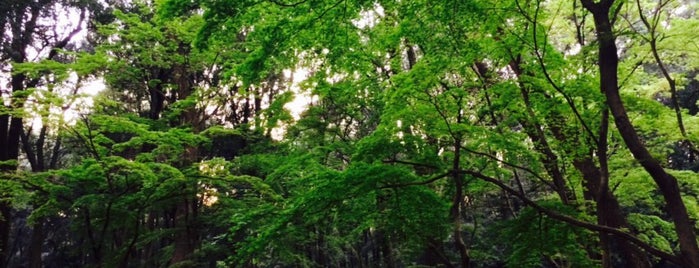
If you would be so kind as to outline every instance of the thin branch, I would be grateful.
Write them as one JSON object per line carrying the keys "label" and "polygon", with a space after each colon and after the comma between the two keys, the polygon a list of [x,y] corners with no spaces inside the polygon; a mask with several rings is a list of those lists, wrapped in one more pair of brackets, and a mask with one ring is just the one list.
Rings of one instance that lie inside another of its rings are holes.
{"label": "thin branch", "polygon": [[611,23],[613,26],[616,22],[617,18],[618,18],[624,3],[623,1],[618,3],[620,4],[614,9],[613,14],[611,19]]}
{"label": "thin branch", "polygon": [[578,1],[572,1],[573,3],[573,15],[572,19],[575,25],[576,29],[576,37],[577,41],[580,46],[585,46],[585,36],[583,32],[584,31],[584,27],[587,15],[586,11],[583,7],[580,21],[578,18],[578,15],[576,11],[578,9],[577,5]]}
{"label": "thin branch", "polygon": [[636,0],[639,15],[642,22],[649,32],[650,37],[644,39],[650,43],[651,52],[656,63],[660,69],[663,76],[668,83],[670,88],[672,105],[675,111],[679,129],[682,135],[686,140],[687,136],[683,122],[681,110],[678,100],[676,88],[676,82],[670,74],[665,64],[660,57],[657,46],[658,37],[657,34],[657,27],[660,19],[659,12],[668,2],[659,1],[657,6],[653,13],[652,24],[648,19],[643,13],[643,12],[640,0]]}
{"label": "thin branch", "polygon": [[[542,71],[547,82],[559,93],[563,96],[566,102],[571,109],[575,116],[583,127],[589,136],[594,140],[596,144],[600,143],[593,137],[597,137],[596,136],[589,126],[585,123],[572,98],[557,84],[555,82],[548,71],[548,69],[544,63],[544,55],[539,52],[540,48],[538,44],[537,37],[537,24],[536,22],[540,8],[540,2],[537,2],[537,6],[534,20],[532,23],[534,53],[537,59],[537,61]],[[545,54],[546,44],[544,44],[544,52]]]}
{"label": "thin branch", "polygon": [[636,63],[631,71],[620,83],[618,88],[622,88],[628,81],[632,76],[638,69],[641,65],[642,66],[643,59],[645,59],[647,55],[644,55],[643,58]]}
{"label": "thin branch", "polygon": [[295,7],[305,3],[309,1],[307,0],[303,0],[298,2],[292,3],[284,3],[280,1],[276,0],[267,0],[270,2],[276,5],[284,7]]}
{"label": "thin branch", "polygon": [[52,59],[57,55],[58,51],[59,50],[65,48],[69,42],[76,35],[81,31],[82,31],[82,24],[86,17],[86,8],[83,8],[80,13],[78,22],[77,25],[79,25],[64,38],[60,41],[56,43],[52,49],[51,49],[47,58],[47,59],[51,60]]}
{"label": "thin branch", "polygon": [[538,179],[552,189],[556,189],[556,188],[553,184],[542,177],[532,170],[532,169],[522,166],[506,161],[500,159],[495,156],[485,153],[476,151],[463,146],[462,145],[462,149],[470,153],[486,157],[496,161],[499,163],[503,164],[512,168],[519,169],[531,174],[533,176]]}
{"label": "thin branch", "polygon": [[424,167],[435,169],[438,169],[438,167],[433,165],[426,164],[413,162],[401,160],[393,159],[389,160],[384,160],[381,162],[388,164],[393,163],[409,165],[413,166]]}
{"label": "thin branch", "polygon": [[337,7],[341,4],[347,0],[340,0],[328,8],[323,11],[320,15],[313,20],[314,21],[320,20],[322,18],[331,10]]}
{"label": "thin branch", "polygon": [[70,127],[66,128],[70,131],[84,144],[96,160],[100,160],[101,158],[93,140],[94,138],[91,131],[89,123],[89,119],[86,117],[82,118],[85,124],[88,131],[88,137],[83,136],[77,129]]}
{"label": "thin branch", "polygon": [[379,187],[379,189],[394,188],[399,188],[409,186],[413,186],[430,184],[438,180],[446,177],[453,173],[450,171],[445,173],[444,173],[424,181],[412,182],[396,184],[389,184]]}
{"label": "thin branch", "polygon": [[[436,110],[445,123],[450,136],[456,141],[457,137],[454,131],[452,130],[451,125],[448,119],[448,116],[441,110],[437,100],[436,97],[429,93],[426,89],[425,92],[430,98],[429,97],[429,102],[433,105]],[[448,86],[443,82],[440,81],[440,85],[444,88],[445,92],[449,90]]]}

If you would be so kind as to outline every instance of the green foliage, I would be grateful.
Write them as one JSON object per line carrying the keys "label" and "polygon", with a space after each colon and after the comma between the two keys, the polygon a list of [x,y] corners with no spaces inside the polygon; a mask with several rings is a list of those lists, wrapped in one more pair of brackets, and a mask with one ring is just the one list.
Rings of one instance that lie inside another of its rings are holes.
{"label": "green foliage", "polygon": [[[4,172],[0,174],[0,190],[5,194],[0,197],[0,201],[7,202],[12,206],[19,208],[26,207],[28,194],[23,188],[20,180],[24,178],[25,174],[18,172]],[[12,161],[5,161],[1,164],[12,165]]]}
{"label": "green foliage", "polygon": [[671,223],[656,216],[639,214],[637,213],[633,213],[628,216],[628,219],[631,225],[638,230],[639,236],[640,239],[653,245],[660,249],[669,252],[673,251],[671,244],[675,244],[670,241],[676,241],[677,238]]}
{"label": "green foliage", "polygon": [[276,96],[274,100],[265,111],[266,123],[266,129],[272,129],[281,125],[279,124],[288,124],[292,122],[293,118],[288,110],[283,106],[292,101],[294,97],[293,92],[285,92],[280,95]]}
{"label": "green foliage", "polygon": [[[500,231],[501,235],[498,239],[508,244],[507,267],[540,267],[542,262],[547,263],[556,263],[568,267],[595,267],[600,264],[588,256],[585,248],[594,247],[596,241],[594,233],[586,230],[553,220],[531,209],[524,209],[517,219],[506,222],[495,228]],[[557,211],[564,211],[568,213],[578,214],[578,212],[568,207],[563,207],[556,203],[545,201],[541,205],[549,208],[557,206]],[[582,215],[575,216],[590,217]]]}
{"label": "green foliage", "polygon": [[[72,234],[66,245],[83,244],[65,255],[96,266],[198,267],[207,265],[253,267],[291,266],[312,267],[437,265],[459,259],[458,245],[462,239],[474,266],[541,267],[545,266],[594,267],[602,265],[598,234],[552,219],[524,204],[532,200],[548,211],[592,223],[596,212],[588,187],[601,180],[603,164],[608,160],[609,186],[629,224],[624,229],[655,248],[671,253],[677,251],[677,236],[656,183],[628,151],[613,121],[602,120],[607,104],[596,71],[596,41],[589,14],[565,1],[479,1],[458,2],[410,1],[302,1],[164,0],[130,2],[114,8],[113,21],[95,27],[88,40],[99,42],[80,53],[57,50],[60,59],[12,65],[13,74],[23,74],[37,82],[35,88],[4,93],[0,116],[22,117],[37,116],[48,127],[48,138],[60,137],[71,160],[59,171],[1,173],[2,201],[11,201],[16,208],[31,209],[30,223],[61,223]],[[670,98],[669,85],[648,55],[648,33],[638,29],[638,7],[622,5],[618,15],[629,24],[617,24],[621,60],[619,73],[623,102],[647,149],[668,167],[670,154],[696,160],[696,152],[677,150],[679,141],[699,143],[697,118],[682,111],[689,136],[678,132],[675,112],[662,102]],[[682,17],[682,4],[673,2],[656,15],[665,24],[659,29],[659,52],[680,84],[699,66],[691,40],[696,19]],[[92,112],[82,114],[75,124],[52,123],[58,111],[83,96],[64,96],[60,89],[76,74],[81,78],[103,78],[108,89],[95,98]],[[670,171],[677,178],[690,216],[695,220],[699,212],[699,182],[694,171]],[[488,181],[462,175],[466,171],[491,175],[529,200],[523,202]],[[298,97],[308,99],[304,111],[291,111],[288,104]],[[14,171],[23,161],[0,161],[0,169]],[[593,172],[584,174],[583,165],[591,163]],[[653,9],[651,2],[641,1],[642,8]],[[6,104],[29,101],[20,108]]]}
{"label": "green foliage", "polygon": [[[240,264],[252,260],[263,263],[273,259],[280,261],[301,263],[310,261],[303,258],[303,247],[321,237],[328,237],[327,246],[330,251],[343,249],[349,246],[369,228],[380,230],[394,239],[408,252],[418,251],[417,246],[429,239],[445,236],[447,230],[444,219],[447,207],[441,198],[421,187],[412,187],[391,189],[381,187],[390,184],[414,181],[418,179],[404,168],[393,168],[380,165],[360,164],[352,166],[341,172],[305,165],[298,165],[303,158],[294,161],[292,157],[284,162],[291,162],[285,172],[278,168],[264,181],[250,176],[234,177],[233,181],[248,184],[250,188],[245,188],[238,195],[248,207],[235,214],[231,220],[236,236],[246,234],[247,239],[236,243],[237,253],[230,260]],[[263,252],[277,252],[269,259],[259,254]],[[285,177],[293,180],[283,184],[279,184]],[[302,177],[286,177],[295,173]]]}

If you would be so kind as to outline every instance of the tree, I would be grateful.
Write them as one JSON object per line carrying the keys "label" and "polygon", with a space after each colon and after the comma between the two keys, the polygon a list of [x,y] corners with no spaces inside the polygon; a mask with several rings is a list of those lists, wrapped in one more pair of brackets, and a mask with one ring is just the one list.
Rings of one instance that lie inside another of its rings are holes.
{"label": "tree", "polygon": [[[28,120],[21,120],[17,151],[3,182],[18,212],[13,218],[18,233],[24,232],[24,213],[35,232],[31,244],[46,248],[45,260],[62,266],[293,267],[392,267],[415,266],[472,267],[613,267],[696,266],[696,222],[699,179],[693,171],[698,117],[691,114],[691,90],[681,90],[697,65],[691,58],[697,51],[681,48],[693,33],[682,27],[697,24],[689,14],[697,8],[684,3],[636,1],[477,1],[438,3],[427,1],[202,1],[170,0],[114,3],[107,7],[96,7],[89,42],[81,54],[57,49],[50,60],[12,64],[12,76],[23,75],[22,94],[6,97],[7,121],[26,119],[32,112],[42,116],[45,128],[32,132]],[[74,98],[57,93],[75,73],[79,78],[102,77],[107,88],[93,99],[94,105],[80,114],[75,124],[65,124],[42,110],[69,105]],[[8,265],[41,265],[28,259],[34,253],[15,255]],[[287,104],[295,99],[306,101],[304,109],[291,114]],[[14,172],[24,160],[32,170]]]}
{"label": "tree", "polygon": [[[25,114],[23,110],[27,100],[32,94],[33,89],[51,83],[39,77],[30,77],[25,73],[14,69],[15,65],[39,59],[50,61],[57,59],[60,50],[68,48],[76,35],[82,31],[88,14],[87,9],[91,2],[45,1],[28,2],[24,1],[5,1],[0,8],[0,23],[3,35],[0,41],[0,67],[11,75],[2,78],[9,80],[9,88],[2,90],[3,105],[0,115],[0,145],[3,149],[0,155],[1,170],[3,178],[10,178],[9,173],[16,171],[18,164],[18,158],[21,145],[20,138],[23,133],[23,126]],[[0,263],[4,265],[8,263],[10,247],[9,243],[12,215],[12,206],[5,195],[0,205]],[[50,23],[51,18],[62,15],[59,10],[79,14],[79,19],[66,29],[61,29],[55,24]]]}
{"label": "tree", "polygon": [[[194,265],[211,262],[207,257],[221,252],[215,243],[226,230],[217,222],[203,220],[228,216],[226,209],[210,208],[215,202],[205,198],[215,198],[223,203],[227,196],[215,197],[217,189],[225,193],[232,187],[224,175],[203,168],[209,163],[216,164],[218,157],[232,158],[241,153],[247,143],[264,142],[268,139],[257,135],[265,127],[271,128],[284,118],[283,97],[269,105],[280,107],[262,112],[264,98],[270,99],[283,87],[272,84],[258,95],[245,93],[238,95],[236,81],[229,82],[222,78],[219,63],[230,54],[212,49],[193,48],[193,29],[201,22],[196,16],[166,21],[156,15],[154,3],[145,2],[122,6],[114,11],[113,21],[99,26],[93,38],[99,42],[89,52],[79,54],[76,64],[52,66],[103,76],[108,88],[95,99],[94,111],[82,115],[77,127],[65,126],[70,131],[62,138],[71,145],[68,153],[75,157],[75,164],[58,171],[49,171],[30,176],[25,182],[38,194],[49,194],[49,198],[41,200],[31,216],[36,219],[43,217],[60,220],[70,228],[81,231],[69,236],[54,247],[60,251],[75,243],[85,243],[81,249],[49,256],[66,265],[102,265],[123,266],[142,261],[151,265]],[[209,127],[216,123],[241,126],[240,132]],[[242,110],[224,110],[227,104],[238,105]],[[213,144],[237,146],[223,151]],[[244,124],[250,122],[258,129],[251,132]]]}
{"label": "tree", "polygon": [[[616,68],[596,73],[590,63],[605,56],[589,53],[596,45],[592,40],[593,29],[585,21],[590,11],[590,2],[577,3],[567,10],[575,28],[562,28],[562,3],[529,2],[428,4],[415,2],[409,4],[377,3],[373,6],[349,1],[284,3],[278,2],[249,3],[229,12],[219,8],[226,0],[203,4],[207,23],[200,34],[206,38],[219,35],[218,27],[229,29],[253,29],[250,37],[276,41],[274,50],[264,50],[264,60],[299,55],[316,60],[309,83],[314,91],[328,87],[335,92],[342,92],[344,82],[352,85],[356,92],[377,92],[357,99],[361,102],[379,96],[383,103],[376,105],[381,124],[363,135],[347,137],[337,146],[330,147],[342,161],[334,163],[340,171],[366,157],[387,164],[385,168],[396,164],[412,166],[416,174],[429,175],[423,182],[426,186],[448,176],[452,179],[447,196],[451,195],[455,242],[463,266],[470,264],[469,245],[460,239],[464,219],[462,198],[469,196],[464,184],[470,179],[479,179],[495,184],[524,203],[557,220],[599,232],[602,254],[595,256],[598,249],[588,248],[588,255],[600,260],[603,266],[624,265],[647,267],[651,259],[658,258],[677,263],[683,261],[626,231],[634,228],[610,186],[616,172],[630,156],[616,154],[622,138],[635,155],[633,144],[628,143],[628,129],[610,101],[610,90],[594,91],[599,76],[603,88],[613,88],[607,83]],[[362,126],[345,125],[348,121],[328,122],[326,118],[340,107],[352,107],[352,103],[338,103],[332,94],[318,91],[319,107],[313,105],[291,134],[312,133],[316,137],[337,129],[362,130]],[[549,192],[555,193],[562,208],[537,205],[539,198]],[[674,187],[669,212],[683,206],[679,189]],[[371,91],[357,85],[370,81],[379,82],[380,91]],[[685,217],[675,222],[677,228],[692,231],[691,223]],[[250,14],[260,17],[273,16],[285,18],[259,24]],[[583,213],[575,217],[566,216],[566,207],[578,208]],[[596,217],[597,225],[578,219],[589,212]],[[592,211],[578,207],[585,200],[596,203]],[[371,144],[375,149],[364,151],[353,146],[355,138],[358,145]],[[619,134],[609,125],[608,105]],[[351,19],[358,17],[368,20],[366,27]],[[555,259],[556,252],[545,255],[553,262],[566,260]],[[290,33],[279,39],[281,27]],[[638,10],[623,10],[625,15],[634,13]],[[695,240],[691,233],[684,243]],[[579,55],[572,48],[576,46],[582,50]],[[341,157],[348,154],[356,157],[347,159]],[[396,148],[386,152],[379,148]]]}
{"label": "tree", "polygon": [[612,7],[619,8],[620,4],[614,5],[614,1],[603,1],[597,4],[590,1],[583,1],[585,8],[589,10],[594,17],[599,44],[599,61],[600,83],[601,90],[605,95],[608,107],[612,114],[617,127],[628,148],[636,159],[653,178],[667,203],[667,209],[672,218],[679,239],[680,251],[678,263],[692,268],[699,265],[699,248],[694,225],[690,220],[687,210],[683,202],[676,178],[665,171],[658,160],[653,157],[643,144],[630,121],[623,102],[619,93],[618,70],[619,59],[615,42],[616,38],[613,29],[615,17],[610,17],[610,13],[613,11]]}

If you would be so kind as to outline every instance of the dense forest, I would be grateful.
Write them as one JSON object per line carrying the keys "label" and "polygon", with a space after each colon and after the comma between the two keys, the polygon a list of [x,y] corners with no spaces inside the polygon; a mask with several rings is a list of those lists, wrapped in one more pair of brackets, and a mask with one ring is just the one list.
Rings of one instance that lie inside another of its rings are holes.
{"label": "dense forest", "polygon": [[474,0],[459,1],[263,0],[0,0],[0,267],[642,267],[699,267],[699,13],[699,3],[691,0]]}

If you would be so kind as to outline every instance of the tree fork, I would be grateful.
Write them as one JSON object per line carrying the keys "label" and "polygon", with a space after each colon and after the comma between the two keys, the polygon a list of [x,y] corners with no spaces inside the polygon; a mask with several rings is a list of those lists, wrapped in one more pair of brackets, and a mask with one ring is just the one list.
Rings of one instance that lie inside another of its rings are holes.
{"label": "tree fork", "polygon": [[617,72],[619,60],[615,42],[616,38],[612,30],[612,22],[609,14],[614,2],[613,0],[606,0],[596,3],[591,0],[581,0],[584,7],[592,13],[594,20],[599,46],[598,62],[600,74],[600,84],[602,92],[606,97],[607,103],[620,134],[634,157],[652,177],[662,194],[667,204],[667,209],[672,218],[678,237],[680,249],[680,257],[682,264],[686,267],[699,267],[699,248],[694,230],[694,226],[690,220],[687,210],[682,200],[677,180],[665,171],[658,160],[654,159],[642,142],[630,121],[619,93]]}

